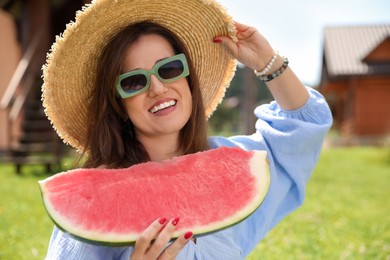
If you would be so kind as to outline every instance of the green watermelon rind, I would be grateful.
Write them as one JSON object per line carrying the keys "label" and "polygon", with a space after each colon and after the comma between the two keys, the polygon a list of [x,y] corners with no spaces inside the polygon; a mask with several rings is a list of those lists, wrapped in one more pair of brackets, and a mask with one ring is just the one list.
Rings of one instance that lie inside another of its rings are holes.
{"label": "green watermelon rind", "polygon": [[[207,235],[227,229],[245,220],[249,217],[260,207],[266,196],[269,190],[270,182],[271,181],[269,169],[269,164],[266,151],[252,151],[254,152],[250,160],[251,170],[251,174],[257,169],[257,174],[261,174],[261,176],[254,176],[257,180],[257,187],[261,192],[258,193],[256,198],[253,198],[254,203],[250,203],[240,211],[226,219],[215,223],[211,223],[206,226],[187,228],[187,231],[192,231],[195,238]],[[101,239],[94,239],[81,236],[74,234],[77,232],[70,232],[65,228],[64,228],[52,217],[53,213],[49,208],[44,195],[44,190],[43,188],[45,180],[39,181],[39,185],[44,206],[50,218],[57,227],[63,232],[80,241],[97,245],[121,247],[122,246],[133,246],[139,234],[136,234],[133,239],[124,241],[105,241]],[[184,230],[178,230],[172,234],[172,241],[185,232]],[[257,165],[261,163],[261,166]]]}

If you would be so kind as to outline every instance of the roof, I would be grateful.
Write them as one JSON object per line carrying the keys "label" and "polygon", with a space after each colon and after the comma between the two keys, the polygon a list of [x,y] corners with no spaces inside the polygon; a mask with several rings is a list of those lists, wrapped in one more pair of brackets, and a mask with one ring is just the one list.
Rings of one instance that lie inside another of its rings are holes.
{"label": "roof", "polygon": [[[361,75],[369,73],[373,73],[376,68],[377,72],[379,67],[367,64],[363,60],[383,42],[389,39],[390,35],[390,25],[368,25],[366,26],[347,26],[331,27],[325,28],[324,35],[324,54],[325,64],[329,77],[348,75]],[[383,67],[378,70],[383,71]]]}

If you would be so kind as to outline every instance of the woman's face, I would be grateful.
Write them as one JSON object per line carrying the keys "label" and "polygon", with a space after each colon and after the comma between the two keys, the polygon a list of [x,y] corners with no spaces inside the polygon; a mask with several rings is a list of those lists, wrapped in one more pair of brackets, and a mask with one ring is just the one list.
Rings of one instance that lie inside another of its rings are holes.
{"label": "woman's face", "polygon": [[[130,119],[133,123],[138,136],[147,137],[159,136],[169,134],[178,134],[190,117],[192,109],[192,98],[189,86],[186,78],[182,78],[176,81],[169,83],[163,83],[158,80],[155,75],[151,75],[150,87],[147,91],[122,100],[125,109]],[[156,34],[142,36],[135,42],[130,45],[125,53],[122,73],[128,72],[137,69],[145,69],[150,70],[158,61],[175,55],[173,48],[165,38]]]}

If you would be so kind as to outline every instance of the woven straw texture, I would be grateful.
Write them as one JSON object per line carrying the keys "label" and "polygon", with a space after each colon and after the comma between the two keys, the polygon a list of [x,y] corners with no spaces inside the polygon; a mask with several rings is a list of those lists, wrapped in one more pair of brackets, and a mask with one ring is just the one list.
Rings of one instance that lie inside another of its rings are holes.
{"label": "woven straw texture", "polygon": [[207,117],[211,115],[221,101],[230,82],[235,73],[236,61],[222,45],[213,43],[213,37],[221,35],[228,35],[235,41],[235,30],[232,19],[223,7],[216,2],[211,0],[95,0],[76,14],[75,22],[68,24],[63,34],[57,37],[47,57],[47,61],[43,68],[44,83],[42,87],[42,99],[46,114],[60,137],[67,143],[79,150],[83,148],[86,138],[86,110],[95,77],[96,62],[109,39],[115,35],[122,29],[130,24],[146,21],[150,21],[162,25],[177,35],[187,47],[198,76]]}

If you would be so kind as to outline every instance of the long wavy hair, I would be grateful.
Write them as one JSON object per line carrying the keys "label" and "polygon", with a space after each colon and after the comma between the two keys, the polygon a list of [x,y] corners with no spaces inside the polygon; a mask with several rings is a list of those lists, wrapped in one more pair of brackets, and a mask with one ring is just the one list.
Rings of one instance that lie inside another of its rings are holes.
{"label": "long wavy hair", "polygon": [[183,155],[208,149],[207,134],[207,126],[204,107],[197,77],[192,62],[184,45],[174,34],[161,26],[150,22],[142,22],[125,28],[111,39],[103,51],[98,64],[95,82],[95,88],[90,95],[90,104],[88,108],[87,131],[87,139],[81,157],[86,159],[82,167],[91,168],[103,166],[107,168],[122,168],[143,162],[150,161],[150,157],[142,144],[138,141],[133,124],[127,115],[115,87],[118,75],[120,74],[125,52],[128,47],[143,35],[156,34],[165,38],[172,46],[176,54],[183,53],[187,56],[190,74],[187,78],[192,96],[192,112],[188,121],[180,131],[178,151],[183,151]]}

